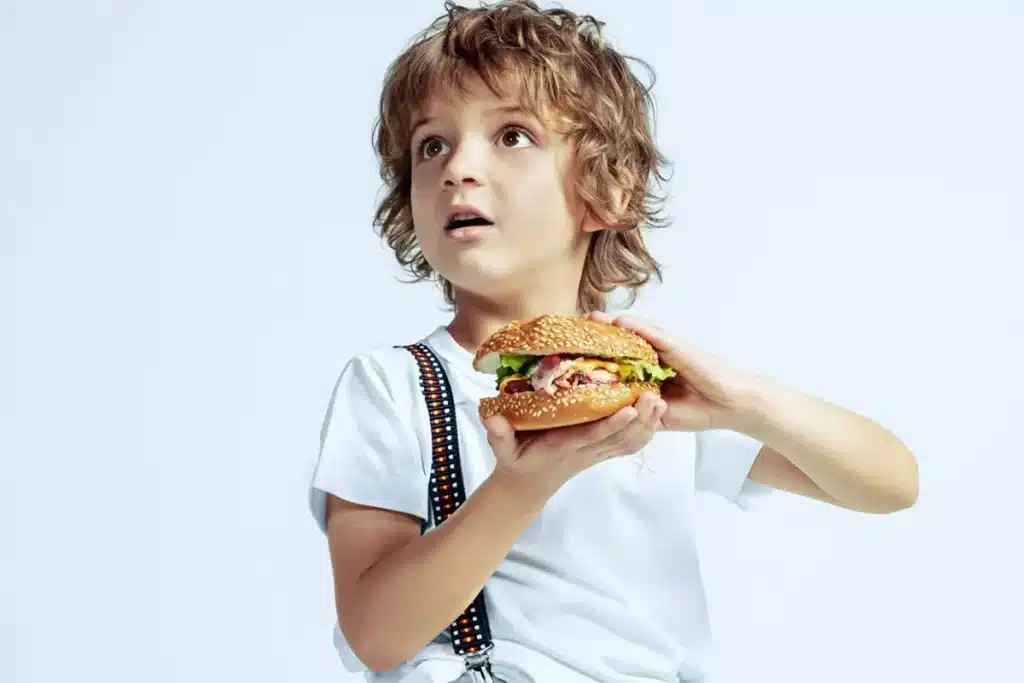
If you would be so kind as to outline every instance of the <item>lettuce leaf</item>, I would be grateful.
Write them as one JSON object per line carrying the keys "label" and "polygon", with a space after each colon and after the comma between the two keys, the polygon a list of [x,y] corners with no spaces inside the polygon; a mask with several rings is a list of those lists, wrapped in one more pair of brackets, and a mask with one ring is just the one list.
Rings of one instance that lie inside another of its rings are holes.
{"label": "lettuce leaf", "polygon": [[542,357],[534,355],[509,355],[503,354],[499,356],[500,364],[496,372],[496,387],[499,387],[503,379],[511,375],[517,374],[526,377],[539,361]]}
{"label": "lettuce leaf", "polygon": [[643,381],[664,381],[676,375],[675,371],[671,368],[667,368],[641,360],[626,358],[617,359],[620,368],[619,371],[620,376],[624,381],[628,380]]}
{"label": "lettuce leaf", "polygon": [[514,372],[520,373],[523,366],[533,360],[540,359],[536,356],[528,355],[510,355],[502,354],[499,356],[500,362],[500,369],[507,368]]}

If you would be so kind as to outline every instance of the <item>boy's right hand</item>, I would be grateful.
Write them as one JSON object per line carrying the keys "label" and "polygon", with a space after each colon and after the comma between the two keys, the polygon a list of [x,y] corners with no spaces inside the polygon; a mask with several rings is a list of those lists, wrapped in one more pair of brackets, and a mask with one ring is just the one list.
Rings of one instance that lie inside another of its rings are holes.
{"label": "boy's right hand", "polygon": [[612,458],[636,453],[648,443],[659,429],[666,406],[665,401],[655,394],[644,394],[635,403],[606,418],[591,423],[536,432],[522,432],[517,434],[503,417],[497,415],[484,422],[488,439],[497,460],[492,476],[506,480],[528,494],[536,495],[542,503],[575,475],[598,463]]}

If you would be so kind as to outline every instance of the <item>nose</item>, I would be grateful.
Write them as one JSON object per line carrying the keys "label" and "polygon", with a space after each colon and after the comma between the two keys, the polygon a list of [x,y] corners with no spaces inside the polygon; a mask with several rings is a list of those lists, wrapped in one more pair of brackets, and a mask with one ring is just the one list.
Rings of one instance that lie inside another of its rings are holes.
{"label": "nose", "polygon": [[483,183],[486,163],[486,150],[476,141],[472,139],[467,139],[457,146],[449,156],[443,177],[444,184],[447,188],[463,185],[479,185]]}

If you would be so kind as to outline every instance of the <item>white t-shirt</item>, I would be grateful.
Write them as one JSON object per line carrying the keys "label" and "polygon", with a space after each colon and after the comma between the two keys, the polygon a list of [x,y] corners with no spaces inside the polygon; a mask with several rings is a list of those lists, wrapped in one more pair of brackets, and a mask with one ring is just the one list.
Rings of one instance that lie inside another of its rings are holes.
{"label": "white t-shirt", "polygon": [[[659,432],[641,454],[606,461],[574,477],[554,495],[487,582],[484,591],[493,640],[492,662],[495,676],[509,683],[641,683],[703,680],[709,652],[709,626],[695,540],[694,503],[697,490],[712,491],[740,505],[766,489],[746,478],[761,444],[733,431],[708,431],[695,433]],[[323,530],[327,493],[356,503],[396,510],[427,518],[430,459],[429,421],[419,386],[417,365],[408,350],[388,346],[356,355],[343,369],[323,425],[321,449],[310,488],[310,508]],[[470,495],[492,470],[495,460],[477,413],[478,400],[495,394],[495,376],[472,370],[472,354],[456,343],[443,325],[423,340],[441,360],[452,384],[466,493]],[[445,633],[399,668],[387,673],[370,673],[348,647],[335,624],[334,641],[346,669],[365,672],[368,681],[394,683],[450,683],[464,670]]]}

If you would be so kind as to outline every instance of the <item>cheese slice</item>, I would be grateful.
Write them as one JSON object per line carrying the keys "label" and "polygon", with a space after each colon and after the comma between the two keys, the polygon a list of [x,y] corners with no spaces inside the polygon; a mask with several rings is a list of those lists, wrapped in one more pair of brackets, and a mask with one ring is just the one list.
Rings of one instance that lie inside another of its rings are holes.
{"label": "cheese slice", "polygon": [[589,372],[598,368],[606,370],[613,374],[617,374],[619,369],[619,365],[613,362],[600,359],[581,359],[576,361],[574,368],[578,369],[585,372]]}
{"label": "cheese slice", "polygon": [[502,379],[499,385],[498,390],[499,393],[503,393],[508,383],[519,380],[523,380],[528,379],[520,374],[512,374]]}

